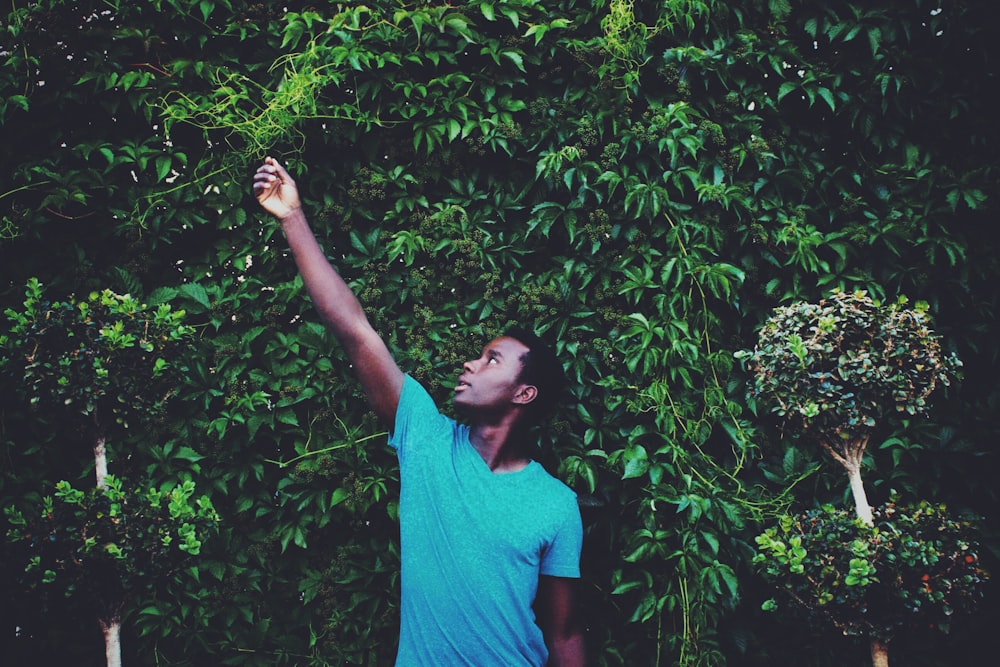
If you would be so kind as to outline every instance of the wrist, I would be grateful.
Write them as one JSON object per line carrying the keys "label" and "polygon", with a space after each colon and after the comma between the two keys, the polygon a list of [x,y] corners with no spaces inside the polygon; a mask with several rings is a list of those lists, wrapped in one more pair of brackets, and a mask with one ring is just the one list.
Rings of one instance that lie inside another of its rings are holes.
{"label": "wrist", "polygon": [[277,220],[282,226],[304,220],[304,215],[300,206],[296,206],[283,215],[276,216]]}

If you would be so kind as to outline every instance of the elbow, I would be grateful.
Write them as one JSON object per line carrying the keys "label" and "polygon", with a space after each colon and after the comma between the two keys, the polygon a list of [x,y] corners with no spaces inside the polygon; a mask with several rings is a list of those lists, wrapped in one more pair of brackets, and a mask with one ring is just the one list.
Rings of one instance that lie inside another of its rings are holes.
{"label": "elbow", "polygon": [[334,307],[326,308],[318,304],[318,313],[320,318],[335,336],[340,344],[349,350],[363,344],[374,332],[363,310],[359,305],[346,311],[342,308]]}

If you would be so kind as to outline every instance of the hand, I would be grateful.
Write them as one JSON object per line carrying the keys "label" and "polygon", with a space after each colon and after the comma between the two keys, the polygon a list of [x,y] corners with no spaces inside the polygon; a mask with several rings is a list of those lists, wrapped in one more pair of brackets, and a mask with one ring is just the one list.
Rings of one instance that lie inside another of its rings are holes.
{"label": "hand", "polygon": [[285,168],[274,159],[269,156],[257,170],[253,178],[253,192],[261,206],[269,213],[280,221],[302,208],[296,184]]}

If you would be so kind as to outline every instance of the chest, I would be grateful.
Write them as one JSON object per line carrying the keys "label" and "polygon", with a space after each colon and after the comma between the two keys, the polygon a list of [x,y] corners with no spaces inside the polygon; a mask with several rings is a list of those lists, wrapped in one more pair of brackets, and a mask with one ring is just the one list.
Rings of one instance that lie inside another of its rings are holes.
{"label": "chest", "polygon": [[481,562],[502,561],[536,566],[554,536],[556,523],[554,513],[545,500],[544,479],[538,471],[527,469],[509,476],[490,473],[481,462],[459,452],[455,455],[432,457],[417,462],[411,469],[402,471],[401,528],[405,542],[431,542],[429,548],[449,551],[451,557]]}

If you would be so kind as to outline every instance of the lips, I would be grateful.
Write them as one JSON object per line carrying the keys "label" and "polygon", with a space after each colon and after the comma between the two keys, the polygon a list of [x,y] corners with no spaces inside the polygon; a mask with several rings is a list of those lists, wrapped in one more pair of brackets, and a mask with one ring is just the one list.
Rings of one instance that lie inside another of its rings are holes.
{"label": "lips", "polygon": [[457,392],[465,389],[471,385],[466,381],[461,378],[459,378],[456,385],[454,390]]}

